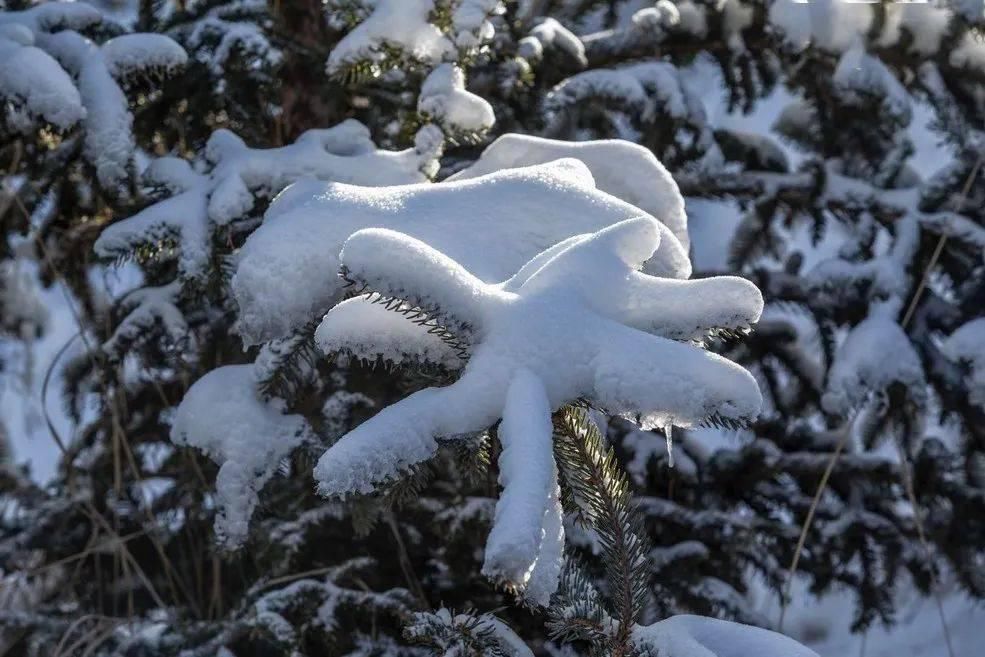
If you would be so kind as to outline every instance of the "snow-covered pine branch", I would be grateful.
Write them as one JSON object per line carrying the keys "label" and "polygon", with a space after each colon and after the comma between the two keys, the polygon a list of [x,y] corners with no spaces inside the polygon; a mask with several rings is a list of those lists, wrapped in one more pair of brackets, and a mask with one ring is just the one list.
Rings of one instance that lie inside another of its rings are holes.
{"label": "snow-covered pine branch", "polygon": [[543,106],[546,135],[561,139],[572,139],[586,132],[596,138],[610,135],[641,143],[656,151],[662,159],[676,166],[687,160],[700,159],[704,168],[720,163],[721,156],[708,123],[703,103],[693,90],[684,83],[681,71],[671,62],[651,61],[610,69],[593,69],[568,77],[551,89],[545,98]]}
{"label": "snow-covered pine branch", "polygon": [[[700,616],[682,614],[673,616],[649,625],[637,625],[632,630],[629,652],[610,652],[603,640],[588,640],[593,655],[669,655],[676,657],[818,657],[814,651],[781,634],[752,626]],[[416,613],[405,633],[412,639],[430,646],[436,655],[491,655],[497,657],[531,657],[533,653],[517,632],[493,615],[471,613],[455,614],[444,607],[433,613]]]}
{"label": "snow-covered pine branch", "polygon": [[402,118],[411,127],[433,124],[439,128],[447,141],[453,144],[478,142],[496,121],[488,100],[466,90],[464,68],[476,58],[494,37],[493,17],[505,11],[501,0],[331,0],[326,8],[330,23],[348,28],[346,34],[331,50],[326,65],[327,75],[350,83],[368,81],[378,78],[388,79],[391,84],[405,86],[410,83],[408,92],[416,96],[416,112]]}
{"label": "snow-covered pine branch", "polygon": [[107,226],[93,245],[97,254],[108,259],[135,256],[158,262],[177,260],[177,280],[160,287],[160,292],[138,291],[121,300],[123,315],[107,347],[114,357],[122,356],[119,347],[149,333],[157,319],[163,320],[171,341],[188,330],[181,309],[222,268],[224,250],[216,242],[255,227],[256,205],[269,200],[295,181],[303,179],[335,180],[366,185],[407,183],[424,180],[434,167],[437,152],[430,148],[395,151],[377,150],[365,126],[353,119],[327,129],[305,131],[293,144],[279,148],[252,149],[231,131],[217,130],[206,145],[204,161],[193,163],[172,156],[153,160],[144,172],[144,184],[166,196],[132,216]]}
{"label": "snow-covered pine branch", "polygon": [[[671,221],[677,234],[687,240],[682,207],[674,185],[657,161],[620,142],[590,143],[576,147],[546,140],[527,140],[515,137],[494,145],[478,169],[446,183],[374,190],[343,185],[295,185],[271,206],[264,225],[247,239],[233,281],[234,291],[245,291],[258,301],[250,305],[288,329],[306,322],[314,305],[310,298],[315,273],[336,268],[324,260],[350,232],[364,226],[394,225],[446,245],[493,276],[506,277],[511,262],[519,262],[514,254],[533,253],[540,241],[546,224],[556,231],[551,239],[563,241],[523,267],[512,265],[520,273],[500,287],[521,289],[525,280],[567,247],[578,245],[584,238],[563,240],[580,227],[602,226],[642,211],[597,191],[587,168],[579,162],[548,162],[556,154],[581,154],[602,173],[605,155],[632,162],[641,175],[638,183],[633,180],[609,181],[610,188]],[[484,311],[446,299],[434,304],[430,287],[444,276],[445,267],[426,265],[432,258],[422,243],[410,250],[425,258],[412,267],[401,266],[403,248],[389,249],[391,261],[382,266],[399,268],[389,275],[359,260],[355,241],[348,249],[352,262],[341,262],[351,280],[373,285],[386,303],[370,304],[355,298],[336,307],[318,332],[315,338],[325,350],[344,352],[363,359],[405,362],[409,357],[457,370],[470,354],[471,327],[479,327]],[[713,305],[719,293],[731,294],[729,280],[687,283],[641,276],[625,305],[603,309],[629,325],[677,339],[700,339],[703,329],[743,329],[758,316],[756,292],[734,310],[716,311]],[[723,398],[691,413],[637,408],[610,390],[597,400],[617,410],[661,414],[660,427],[669,422],[688,424],[716,416],[738,420],[752,415],[757,401],[745,401],[730,410]],[[477,192],[517,207],[505,217],[513,217],[514,225],[503,225],[502,215],[491,216],[483,231],[495,228],[501,233],[498,250],[483,252],[471,247],[464,217],[476,218]],[[686,277],[689,271],[677,235],[649,219],[653,228],[651,249],[629,268],[647,262],[647,270]],[[704,319],[677,316],[672,310],[655,317],[641,313],[647,294],[669,294],[670,307],[678,307],[685,295],[692,301],[707,298],[707,310],[695,309]],[[293,287],[300,304],[282,293],[258,295],[263,289],[243,284],[253,280],[276,280],[245,268],[261,266],[266,273],[275,267],[283,284],[285,273],[296,272],[298,284]],[[454,345],[406,318],[421,316],[437,322],[450,334],[458,331],[462,340]],[[469,176],[510,164],[542,161],[548,164],[506,170],[473,179]],[[341,288],[336,283],[324,293],[326,307],[339,300]],[[312,268],[298,268],[299,249],[310,249]],[[642,171],[653,170],[661,182],[656,188],[645,186]],[[209,403],[197,398],[201,390],[192,389],[178,416],[193,403]],[[462,270],[462,285],[486,287]],[[332,203],[332,223],[321,221],[327,200]],[[381,246],[370,242],[363,257],[378,255]],[[278,265],[274,257],[281,252],[292,261],[290,267]],[[182,431],[195,443],[195,427],[182,423]],[[398,470],[390,470],[370,479],[389,480]],[[537,215],[537,234],[523,226]],[[474,430],[483,429],[496,417],[480,421]],[[562,396],[572,399],[588,392],[578,390]],[[248,318],[241,298],[240,325]],[[369,491],[368,480],[350,490]],[[297,306],[299,311],[285,312],[285,301]],[[378,459],[403,458],[378,451]],[[288,239],[283,232],[288,228],[298,237]],[[574,262],[566,271],[573,272],[582,266]],[[396,289],[386,281],[401,281]],[[557,218],[545,224],[545,215]],[[554,403],[545,402],[546,414]],[[421,437],[431,440],[426,430]],[[516,580],[519,571],[509,573]]]}
{"label": "snow-covered pine branch", "polygon": [[159,34],[124,34],[97,45],[77,32],[102,22],[102,15],[94,8],[84,4],[49,2],[18,12],[0,12],[0,47],[5,51],[3,64],[0,68],[0,94],[11,103],[5,122],[9,130],[22,133],[33,129],[38,119],[65,133],[78,123],[82,126],[85,157],[95,170],[98,183],[110,194],[120,194],[132,174],[136,147],[132,131],[133,120],[124,88],[139,76],[163,76],[174,72],[186,63],[186,53],[172,39]]}
{"label": "snow-covered pine branch", "polygon": [[205,152],[205,173],[197,172],[189,162],[174,158],[163,158],[152,163],[145,175],[147,184],[165,188],[172,196],[104,229],[95,245],[96,252],[103,257],[119,257],[129,255],[141,245],[160,243],[168,238],[175,239],[181,276],[189,280],[207,274],[212,237],[216,230],[229,226],[235,221],[249,218],[257,200],[272,198],[293,182],[305,178],[371,185],[401,184],[423,180],[436,154],[412,149],[399,152],[380,151],[374,145],[365,126],[353,119],[327,129],[307,131],[289,146],[269,149],[252,149],[231,131],[218,130],[208,142]]}
{"label": "snow-covered pine branch", "polygon": [[[590,642],[591,654],[628,655],[669,655],[676,657],[817,657],[817,653],[784,635],[752,626],[700,616],[682,614],[673,616],[649,625],[636,625],[632,631],[630,652],[607,652],[603,641]],[[454,614],[445,607],[436,612],[415,614],[406,631],[409,637],[430,646],[436,655],[492,655],[498,657],[530,657],[534,654],[520,636],[501,620],[490,614]]]}
{"label": "snow-covered pine branch", "polygon": [[249,520],[258,501],[258,491],[274,473],[280,461],[296,447],[311,438],[311,429],[302,416],[285,414],[278,404],[258,400],[252,365],[218,367],[197,382],[188,392],[174,419],[171,436],[174,443],[196,446],[221,465],[216,482],[218,514],[216,520],[216,535],[223,544],[234,547],[242,544],[248,534]]}
{"label": "snow-covered pine branch", "polygon": [[434,612],[420,612],[413,615],[405,630],[405,635],[411,640],[428,646],[436,655],[487,655],[491,657],[533,657],[533,653],[516,633],[502,621],[491,614],[481,614],[469,613],[455,614],[444,607]]}
{"label": "snow-covered pine branch", "polygon": [[[480,165],[495,172],[472,179],[469,172],[449,182],[375,188],[312,181],[296,183],[273,202],[260,228],[250,235],[237,257],[232,289],[239,304],[239,329],[247,343],[290,335],[342,299],[345,283],[333,276],[341,264],[337,255],[349,234],[367,226],[393,226],[434,241],[495,282],[522,268],[523,260],[580,231],[602,228],[626,217],[643,214],[642,210],[596,189],[588,166],[577,160],[550,161],[553,154],[578,153],[601,171],[605,155],[633,165],[640,173],[639,178],[610,183],[614,190],[667,217],[683,240],[687,238],[682,204],[675,185],[658,162],[632,146],[615,142],[586,143],[575,148],[547,140],[527,141],[516,136],[512,150],[508,139],[491,151],[506,154],[500,166],[493,157]],[[398,313],[388,312],[387,305],[348,300],[332,311],[348,320],[323,329],[315,336],[321,347],[371,361],[434,363],[447,370],[459,369],[464,362],[467,334],[451,343],[429,329],[445,319],[459,327],[472,321],[465,306],[457,310],[464,319],[433,311],[422,297]],[[646,271],[686,278],[690,270],[680,239],[665,226],[653,222],[663,241],[655,238],[656,253],[647,258]],[[628,322],[645,330],[663,331],[676,338],[698,337],[697,327],[669,316],[663,318],[642,316],[630,306],[619,310]],[[142,218],[138,216],[104,232],[114,239],[120,235],[142,237],[129,223]],[[210,403],[200,388],[191,389],[180,409]],[[426,291],[431,276],[441,277],[443,269],[430,267],[417,273],[421,293]],[[474,240],[480,235],[496,235],[496,249],[476,249]],[[719,317],[736,329],[755,318]],[[495,170],[523,160],[546,162],[536,166]],[[194,425],[181,425],[191,444],[198,442]],[[264,378],[269,367],[258,363],[257,379]],[[664,292],[673,295],[685,291],[672,285]],[[380,292],[392,296],[397,291],[380,285]],[[407,302],[411,291],[398,298],[400,304]],[[352,276],[373,273],[349,269]],[[646,295],[645,278],[637,293]],[[708,283],[694,282],[702,290]],[[262,487],[264,476],[254,486]]]}
{"label": "snow-covered pine branch", "polygon": [[968,390],[968,397],[972,403],[985,408],[985,350],[981,349],[985,341],[985,319],[979,318],[965,323],[949,335],[942,346],[942,350],[949,360],[963,365],[968,369],[965,380]]}

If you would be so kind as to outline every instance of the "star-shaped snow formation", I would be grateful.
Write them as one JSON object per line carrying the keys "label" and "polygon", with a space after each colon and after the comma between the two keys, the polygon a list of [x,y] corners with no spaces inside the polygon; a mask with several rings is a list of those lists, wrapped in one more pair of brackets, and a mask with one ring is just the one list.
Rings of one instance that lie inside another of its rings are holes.
{"label": "star-shaped snow formation", "polygon": [[[653,277],[638,271],[660,246],[661,228],[657,221],[645,216],[619,222],[599,231],[568,238],[534,257],[510,279],[500,284],[486,284],[449,257],[411,236],[381,228],[359,230],[347,240],[340,256],[344,275],[382,296],[385,303],[373,305],[374,295],[357,297],[328,311],[315,337],[325,349],[399,360],[408,356],[448,364],[467,359],[455,384],[422,390],[389,407],[343,437],[322,456],[314,472],[323,494],[367,493],[435,454],[437,437],[449,439],[487,429],[500,420],[500,482],[503,487],[486,550],[484,573],[521,589],[531,601],[544,604],[556,588],[563,547],[556,467],[553,456],[551,411],[581,398],[609,411],[638,417],[644,426],[691,426],[715,418],[738,423],[757,415],[762,400],[755,379],[740,366],[687,342],[713,329],[743,330],[759,319],[763,301],[757,288],[744,279],[729,277],[688,280]],[[373,334],[386,312],[405,323],[400,331],[385,330],[386,339],[374,347]],[[405,316],[424,323],[417,329]]]}

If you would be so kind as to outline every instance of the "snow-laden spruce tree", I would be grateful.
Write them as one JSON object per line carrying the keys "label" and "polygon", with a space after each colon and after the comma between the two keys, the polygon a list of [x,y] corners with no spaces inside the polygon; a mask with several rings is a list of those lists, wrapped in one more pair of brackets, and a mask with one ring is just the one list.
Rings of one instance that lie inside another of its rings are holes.
{"label": "snow-laden spruce tree", "polygon": [[[981,7],[772,2],[624,2],[451,0],[236,2],[40,4],[32,15],[80,16],[78,24],[31,19],[32,47],[48,53],[84,99],[81,71],[111,70],[110,38],[141,30],[168,36],[189,54],[175,78],[151,84],[111,74],[130,101],[132,148],[123,185],[104,185],[80,117],[67,134],[25,111],[27,94],[7,96],[11,130],[36,137],[11,141],[24,212],[2,215],[16,271],[62,278],[77,300],[82,332],[61,354],[68,407],[77,421],[56,486],[46,492],[18,478],[0,542],[7,596],[1,623],[14,654],[47,654],[60,643],[98,654],[554,654],[742,655],[804,652],[769,635],[679,614],[697,613],[772,627],[748,593],[760,578],[782,595],[805,519],[812,515],[797,568],[819,592],[840,584],[858,593],[857,625],[891,619],[902,569],[928,592],[954,577],[980,597],[981,422],[981,230],[978,149]],[[724,352],[751,371],[765,397],[765,412],[736,448],[709,450],[693,423],[732,428],[753,416],[755,384],[743,370],[699,347],[741,336],[759,315],[758,292],[737,278],[691,278],[689,223],[680,191],[748,211],[735,235],[731,267],[761,287],[767,306],[756,330]],[[791,100],[771,134],[725,128],[693,83],[716,64],[732,111],[754,110],[778,87]],[[907,132],[918,102],[931,105],[952,162],[933,178],[912,159]],[[141,275],[108,292],[90,258],[135,259]],[[3,329],[27,337],[44,317],[19,307]],[[93,40],[70,62],[40,43],[73,42],[72,30]],[[17,57],[30,45],[21,28],[9,28]],[[27,25],[26,14],[5,11],[3,21]],[[47,233],[38,252],[27,223]],[[829,481],[813,513],[810,506],[821,479]],[[6,67],[12,90],[24,78]],[[122,117],[112,102],[97,113]]]}
{"label": "snow-laden spruce tree", "polygon": [[30,356],[30,342],[45,330],[47,313],[40,300],[40,289],[57,279],[77,293],[86,313],[94,308],[84,280],[93,234],[117,210],[130,207],[140,147],[134,128],[134,107],[151,104],[157,85],[185,65],[186,54],[175,42],[163,35],[128,32],[93,6],[81,3],[54,2],[48,3],[14,3],[0,14],[0,48],[3,54],[0,81],[3,115],[0,121],[0,155],[3,161],[0,239],[0,315],[3,334],[22,340],[22,348],[11,344],[0,357],[0,370],[6,365],[10,388],[15,388],[19,375],[29,381],[34,365]]}
{"label": "snow-laden spruce tree", "polygon": [[93,236],[115,211],[133,208],[135,176],[142,146],[134,129],[134,108],[152,105],[158,84],[181,69],[187,54],[172,40],[160,34],[130,33],[94,7],[83,3],[53,2],[11,7],[0,13],[0,46],[4,55],[0,73],[0,97],[4,101],[0,130],[3,162],[2,217],[0,223],[0,308],[4,330],[26,338],[44,329],[43,308],[38,310],[37,289],[58,279],[77,294],[86,314],[94,309],[84,280]]}
{"label": "snow-laden spruce tree", "polygon": [[[709,330],[743,330],[757,319],[762,305],[757,290],[741,279],[682,280],[690,269],[677,236],[658,222],[632,206],[598,191],[587,166],[572,159],[453,181],[376,189],[335,183],[295,186],[272,205],[263,226],[247,239],[232,284],[258,315],[271,314],[281,322],[307,323],[301,310],[331,306],[339,300],[338,285],[294,285],[269,273],[277,269],[309,281],[334,260],[359,294],[329,310],[314,336],[320,347],[355,359],[405,365],[419,363],[458,374],[449,386],[427,388],[385,409],[329,447],[314,470],[323,495],[374,493],[383,484],[418,474],[423,463],[433,459],[442,440],[473,448],[478,436],[495,425],[501,493],[485,551],[483,572],[536,605],[549,605],[559,589],[564,550],[564,523],[555,450],[561,459],[564,486],[584,507],[581,512],[611,533],[613,620],[605,621],[601,605],[557,611],[556,634],[587,641],[603,654],[630,654],[647,644],[685,642],[680,629],[635,633],[646,597],[645,539],[635,531],[625,487],[597,490],[609,478],[619,479],[602,439],[582,410],[571,407],[551,420],[553,410],[575,402],[637,417],[646,426],[665,426],[669,443],[673,425],[688,426],[711,420],[741,422],[755,415],[761,401],[756,383],[746,372],[698,347],[674,341],[700,338]],[[219,463],[217,532],[227,542],[243,541],[258,489],[273,475],[273,465],[300,445],[326,442],[302,414],[281,415],[282,400],[260,400],[256,369],[231,365],[211,372],[189,390],[174,419],[173,438],[204,448]],[[552,222],[560,232],[609,221],[607,228],[562,239],[519,266],[511,265]],[[337,258],[310,257],[292,235],[311,237],[324,215],[336,217],[319,241],[339,250],[339,235],[365,225],[343,241]],[[501,198],[512,221],[497,226],[478,213],[472,221],[460,219],[462,209],[484,198]],[[474,236],[491,231],[500,248],[483,252],[475,248]],[[516,273],[497,284],[485,283],[462,264],[489,278],[512,268]],[[592,499],[613,494],[613,509]],[[666,277],[636,273],[640,266]],[[461,256],[460,263],[431,244]],[[269,275],[258,275],[250,268],[262,265]],[[673,189],[664,189],[664,202],[672,201]],[[383,226],[397,226],[425,240]],[[255,318],[250,326],[268,326]]]}

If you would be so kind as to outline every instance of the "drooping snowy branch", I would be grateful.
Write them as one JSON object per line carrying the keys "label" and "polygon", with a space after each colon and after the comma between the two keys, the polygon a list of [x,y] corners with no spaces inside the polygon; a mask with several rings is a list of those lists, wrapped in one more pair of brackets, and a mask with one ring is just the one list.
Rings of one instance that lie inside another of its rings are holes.
{"label": "drooping snowy branch", "polygon": [[518,41],[518,54],[528,60],[536,61],[541,59],[545,54],[553,50],[560,51],[579,66],[584,67],[587,63],[585,55],[585,46],[579,38],[555,19],[548,17],[544,17],[530,30],[529,34]]}
{"label": "drooping snowy branch", "polygon": [[553,454],[553,428],[550,416],[552,410],[543,383],[530,370],[520,369],[508,388],[498,435],[503,448],[500,457],[500,483],[503,488],[486,548],[483,572],[493,578],[522,584],[525,597],[536,604],[547,605],[556,588],[563,558],[564,535],[556,467]]}
{"label": "drooping snowy branch", "polygon": [[475,138],[489,130],[493,126],[495,119],[492,108],[486,100],[466,90],[464,75],[461,69],[455,65],[446,63],[439,66],[430,73],[423,83],[417,103],[417,107],[422,119],[426,121],[434,121],[443,131],[446,137],[455,141],[467,141]]}
{"label": "drooping snowy branch", "polygon": [[906,335],[891,315],[878,311],[864,321],[853,327],[838,351],[835,362],[830,370],[826,391],[822,400],[825,410],[836,415],[845,415],[860,404],[871,393],[883,393],[893,384],[903,385],[909,392],[911,401],[924,405],[926,396],[924,373],[918,356]]}
{"label": "drooping snowy branch", "polygon": [[247,365],[224,367],[214,370],[195,383],[176,412],[170,436],[176,444],[196,447],[206,452],[220,467],[216,483],[218,514],[215,521],[217,537],[230,548],[240,545],[247,536],[249,520],[258,501],[258,492],[274,473],[280,461],[296,447],[311,436],[311,430],[302,416],[283,414],[280,407],[257,399],[253,366]]}
{"label": "drooping snowy branch", "polygon": [[178,345],[189,338],[188,323],[179,308],[180,284],[176,281],[164,286],[139,288],[125,295],[118,304],[126,315],[122,321],[118,324],[111,337],[103,344],[102,349],[111,360],[118,360],[130,349],[133,344],[149,334],[157,325],[161,326],[169,342],[173,345]]}
{"label": "drooping snowy branch", "polygon": [[225,84],[222,75],[235,55],[250,61],[262,61],[265,68],[272,69],[282,62],[283,52],[271,43],[268,37],[255,23],[244,21],[233,21],[210,15],[195,23],[185,37],[185,41],[190,49],[194,49],[198,58],[205,59],[210,72],[220,78],[221,84]]}
{"label": "drooping snowy branch", "polygon": [[131,174],[136,146],[132,132],[133,119],[123,87],[139,76],[170,74],[185,64],[187,57],[183,49],[168,37],[156,34],[127,34],[113,38],[99,46],[75,31],[100,23],[103,17],[95,8],[83,4],[54,2],[40,4],[24,11],[0,13],[0,48],[4,53],[4,62],[0,69],[0,94],[12,102],[15,114],[7,116],[7,123],[24,132],[39,118],[64,132],[81,122],[84,132],[84,156],[95,168],[99,184],[110,193],[119,194]]}
{"label": "drooping snowy branch", "polygon": [[968,389],[968,397],[972,403],[985,408],[985,319],[975,319],[962,325],[947,337],[942,346],[942,351],[948,359],[967,367],[967,374],[965,379]]}

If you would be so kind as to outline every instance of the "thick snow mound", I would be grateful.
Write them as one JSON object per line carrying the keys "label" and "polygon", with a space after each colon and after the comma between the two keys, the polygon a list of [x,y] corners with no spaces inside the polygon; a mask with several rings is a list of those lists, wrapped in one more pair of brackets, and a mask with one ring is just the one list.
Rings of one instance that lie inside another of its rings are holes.
{"label": "thick snow mound", "polygon": [[124,78],[138,72],[151,70],[164,71],[172,71],[185,65],[187,61],[187,54],[178,44],[168,37],[160,34],[130,34],[117,37],[106,42],[101,48],[108,71],[117,79]]}
{"label": "thick snow mound", "polygon": [[[339,258],[348,278],[382,296],[424,312],[441,328],[458,338],[469,359],[457,381],[448,387],[422,390],[389,407],[344,436],[322,456],[314,472],[322,494],[368,493],[435,454],[438,438],[450,439],[483,431],[500,419],[500,482],[503,488],[486,551],[484,573],[520,589],[533,603],[544,604],[556,588],[562,557],[563,539],[550,416],[555,409],[580,398],[611,411],[640,418],[645,427],[692,426],[715,416],[739,422],[757,415],[762,401],[755,379],[739,365],[692,345],[667,338],[688,326],[688,333],[720,327],[743,328],[758,320],[763,301],[755,287],[739,278],[684,281],[654,277],[638,271],[657,251],[662,239],[677,240],[655,219],[641,215],[555,244],[536,256],[501,284],[488,284],[452,257],[409,235],[382,228],[362,229],[347,240]],[[327,313],[318,331],[321,343],[343,351],[366,352],[366,317],[351,310],[356,304],[369,304],[365,296],[337,306]],[[434,348],[434,335],[405,319],[418,332],[401,334],[403,352],[415,353]],[[686,304],[688,287],[701,302]],[[390,334],[380,352],[390,351]]]}
{"label": "thick snow mound", "polygon": [[281,459],[285,457],[309,435],[308,425],[300,415],[285,415],[275,405],[259,400],[256,395],[256,383],[252,365],[223,366],[208,373],[190,388],[175,413],[171,431],[171,440],[176,444],[196,447],[207,453],[220,467],[216,483],[218,514],[215,521],[217,537],[229,547],[240,545],[247,536],[249,520],[258,501],[258,492],[275,471]]}
{"label": "thick snow mound", "polygon": [[651,651],[659,655],[671,655],[675,657],[818,657],[817,653],[788,637],[765,629],[717,619],[692,615],[677,615],[651,625],[638,627],[633,632],[634,643],[642,649]]}
{"label": "thick snow mound", "polygon": [[[507,169],[473,179],[440,183],[373,188],[302,181],[289,188],[270,206],[263,224],[248,238],[239,255],[231,286],[240,311],[238,328],[246,344],[278,338],[325,312],[340,299],[343,283],[334,276],[340,265],[338,254],[346,238],[363,227],[383,227],[401,231],[424,242],[461,265],[482,282],[504,281],[537,253],[573,235],[595,231],[645,212],[598,189],[589,168],[579,160],[563,159],[535,166]],[[684,279],[691,275],[685,247],[667,227],[659,223],[660,247],[644,268],[648,273]]]}
{"label": "thick snow mound", "polygon": [[686,250],[689,245],[684,200],[676,183],[669,172],[650,150],[626,140],[598,140],[582,142],[572,142],[515,134],[505,134],[488,146],[474,164],[450,177],[448,181],[463,180],[489,174],[500,170],[541,164],[562,158],[576,158],[589,167],[598,189],[639,208],[664,223],[674,234]]}
{"label": "thick snow mound", "polygon": [[44,2],[20,11],[3,11],[0,15],[0,24],[13,23],[23,25],[36,32],[40,31],[53,32],[59,30],[80,30],[101,23],[103,18],[99,10],[88,4],[80,2]]}
{"label": "thick snow mound", "polygon": [[22,107],[30,116],[42,118],[46,122],[61,130],[66,130],[84,118],[86,113],[80,96],[70,77],[52,57],[42,50],[29,45],[25,46],[10,39],[0,37],[0,96],[17,106]]}

